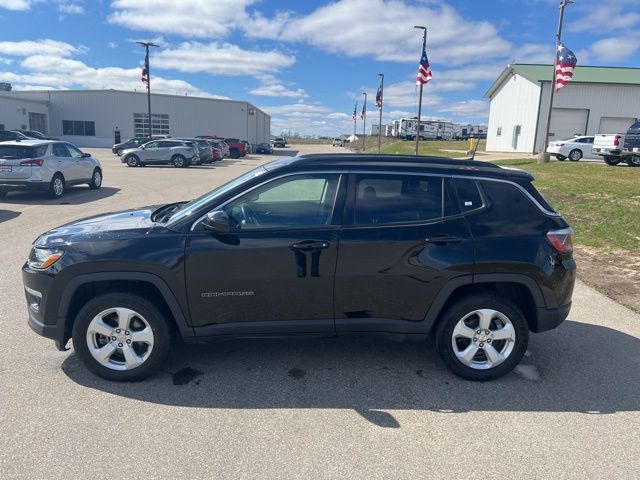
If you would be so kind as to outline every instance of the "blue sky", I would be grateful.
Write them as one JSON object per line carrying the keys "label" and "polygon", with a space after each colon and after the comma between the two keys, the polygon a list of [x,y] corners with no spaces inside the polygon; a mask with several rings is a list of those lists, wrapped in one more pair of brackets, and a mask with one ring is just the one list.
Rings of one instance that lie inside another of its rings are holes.
{"label": "blue sky", "polygon": [[[332,2],[311,0],[0,0],[0,81],[11,81],[15,89],[44,88],[88,88],[143,89],[139,73],[144,54],[134,40],[153,40],[162,46],[151,53],[152,90],[156,92],[214,96],[247,100],[271,114],[273,134],[287,129],[304,134],[334,134],[350,132],[354,100],[362,101],[364,91],[369,93],[368,111],[372,113],[379,72],[385,74],[385,120],[416,114],[415,76],[420,54],[421,36],[412,26],[419,23],[429,28],[427,47],[434,78],[425,88],[423,114],[429,117],[482,124],[487,121],[488,104],[482,95],[504,67],[513,60],[522,63],[551,63],[557,19],[558,0],[337,0]],[[577,0],[567,9],[563,42],[577,54],[579,65],[640,66],[640,0]]]}

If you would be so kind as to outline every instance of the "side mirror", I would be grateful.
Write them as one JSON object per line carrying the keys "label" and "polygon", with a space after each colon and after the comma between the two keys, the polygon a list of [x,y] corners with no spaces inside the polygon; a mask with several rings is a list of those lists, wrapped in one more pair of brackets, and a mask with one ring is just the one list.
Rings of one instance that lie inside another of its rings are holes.
{"label": "side mirror", "polygon": [[231,230],[231,220],[226,212],[219,210],[208,213],[202,223],[203,228],[206,230],[214,233],[225,234],[229,233]]}
{"label": "side mirror", "polygon": [[91,157],[91,154],[89,153],[83,153],[82,156],[82,158],[87,158]]}

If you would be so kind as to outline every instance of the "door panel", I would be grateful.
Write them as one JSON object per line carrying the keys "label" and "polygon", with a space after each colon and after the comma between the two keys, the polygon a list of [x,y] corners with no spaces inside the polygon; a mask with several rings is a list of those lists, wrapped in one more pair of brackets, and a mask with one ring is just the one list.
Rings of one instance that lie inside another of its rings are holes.
{"label": "door panel", "polygon": [[78,171],[78,179],[91,179],[93,172],[93,161],[90,157],[88,158],[83,157],[82,152],[73,145],[67,144],[67,148],[72,158],[71,162],[74,162],[74,166]]}

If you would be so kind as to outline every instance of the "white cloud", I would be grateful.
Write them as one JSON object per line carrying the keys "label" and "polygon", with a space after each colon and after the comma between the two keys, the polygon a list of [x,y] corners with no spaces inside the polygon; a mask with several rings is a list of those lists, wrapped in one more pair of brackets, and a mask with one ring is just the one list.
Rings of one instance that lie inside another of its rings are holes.
{"label": "white cloud", "polygon": [[631,57],[640,49],[640,37],[636,36],[628,35],[623,37],[613,37],[600,40],[593,43],[590,50],[599,60],[609,63],[617,61],[621,61]]}
{"label": "white cloud", "polygon": [[114,0],[111,5],[114,11],[109,17],[110,22],[132,29],[164,33],[189,37],[223,37],[245,19],[245,8],[257,0],[177,0],[169,2],[165,0]]}
{"label": "white cloud", "polygon": [[32,2],[29,0],[0,0],[0,8],[17,11],[25,11],[30,9]]}
{"label": "white cloud", "polygon": [[0,64],[9,65],[13,63],[13,59],[2,57],[0,57]]}
{"label": "white cloud", "polygon": [[488,102],[481,100],[468,100],[466,101],[460,101],[445,106],[438,109],[439,112],[443,112],[450,113],[457,117],[472,119],[487,118],[488,112]]}
{"label": "white cloud", "polygon": [[60,13],[68,15],[79,14],[81,15],[85,13],[84,7],[82,5],[74,3],[59,3],[57,8]]}
{"label": "white cloud", "polygon": [[108,48],[113,49],[117,48],[117,46],[118,46],[116,42],[108,42],[107,45]]}
{"label": "white cloud", "polygon": [[322,116],[326,116],[332,112],[331,109],[318,103],[306,103],[302,101],[297,103],[274,106],[268,106],[260,107],[260,109],[271,115],[279,115],[291,117],[297,117],[306,118]]}
{"label": "white cloud", "polygon": [[629,2],[604,2],[599,5],[591,3],[584,5],[583,11],[588,11],[585,15],[576,19],[568,21],[568,30],[574,32],[615,32],[624,29],[633,28],[640,23],[640,12],[630,11],[630,6],[638,5],[636,0]]}
{"label": "white cloud", "polygon": [[513,54],[513,60],[517,63],[533,63],[552,64],[554,57],[554,44],[538,44],[528,43],[514,49]]}
{"label": "white cloud", "polygon": [[86,47],[80,46],[77,47],[65,42],[48,39],[42,39],[38,40],[14,41],[0,41],[0,53],[11,56],[18,56],[23,57],[34,55],[47,55],[68,57],[77,54],[81,54],[87,51]]}
{"label": "white cloud", "polygon": [[154,55],[152,64],[159,68],[173,69],[185,72],[198,72],[209,73],[213,75],[246,75],[253,76],[257,74],[273,72],[285,67],[289,67],[295,63],[295,56],[287,55],[276,50],[260,51],[242,49],[236,45],[228,44],[219,45],[214,42],[206,44],[197,42],[185,42],[175,48],[167,48]]}
{"label": "white cloud", "polygon": [[291,89],[286,86],[278,79],[274,75],[265,74],[260,76],[259,75],[260,84],[259,86],[249,91],[249,93],[258,96],[279,97],[306,98],[308,96],[304,89],[300,88],[295,89]]}

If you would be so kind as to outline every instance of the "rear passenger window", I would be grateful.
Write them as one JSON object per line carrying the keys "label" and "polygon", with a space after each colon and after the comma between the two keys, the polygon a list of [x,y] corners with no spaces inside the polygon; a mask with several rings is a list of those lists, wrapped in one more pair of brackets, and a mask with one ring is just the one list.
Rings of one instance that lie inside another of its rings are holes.
{"label": "rear passenger window", "polygon": [[501,219],[506,220],[513,224],[524,223],[530,222],[532,218],[540,217],[541,211],[527,198],[525,194],[514,185],[507,183],[491,181],[482,181],[481,185],[485,195],[487,197],[491,213],[489,216],[496,216]]}
{"label": "rear passenger window", "polygon": [[354,219],[354,223],[361,225],[426,221],[443,217],[443,178],[434,176],[394,175],[364,175],[358,177],[356,185],[356,193]]}
{"label": "rear passenger window", "polygon": [[463,213],[481,208],[483,205],[483,201],[478,186],[477,181],[470,179],[462,179],[456,178],[455,183],[457,192],[460,211]]}

